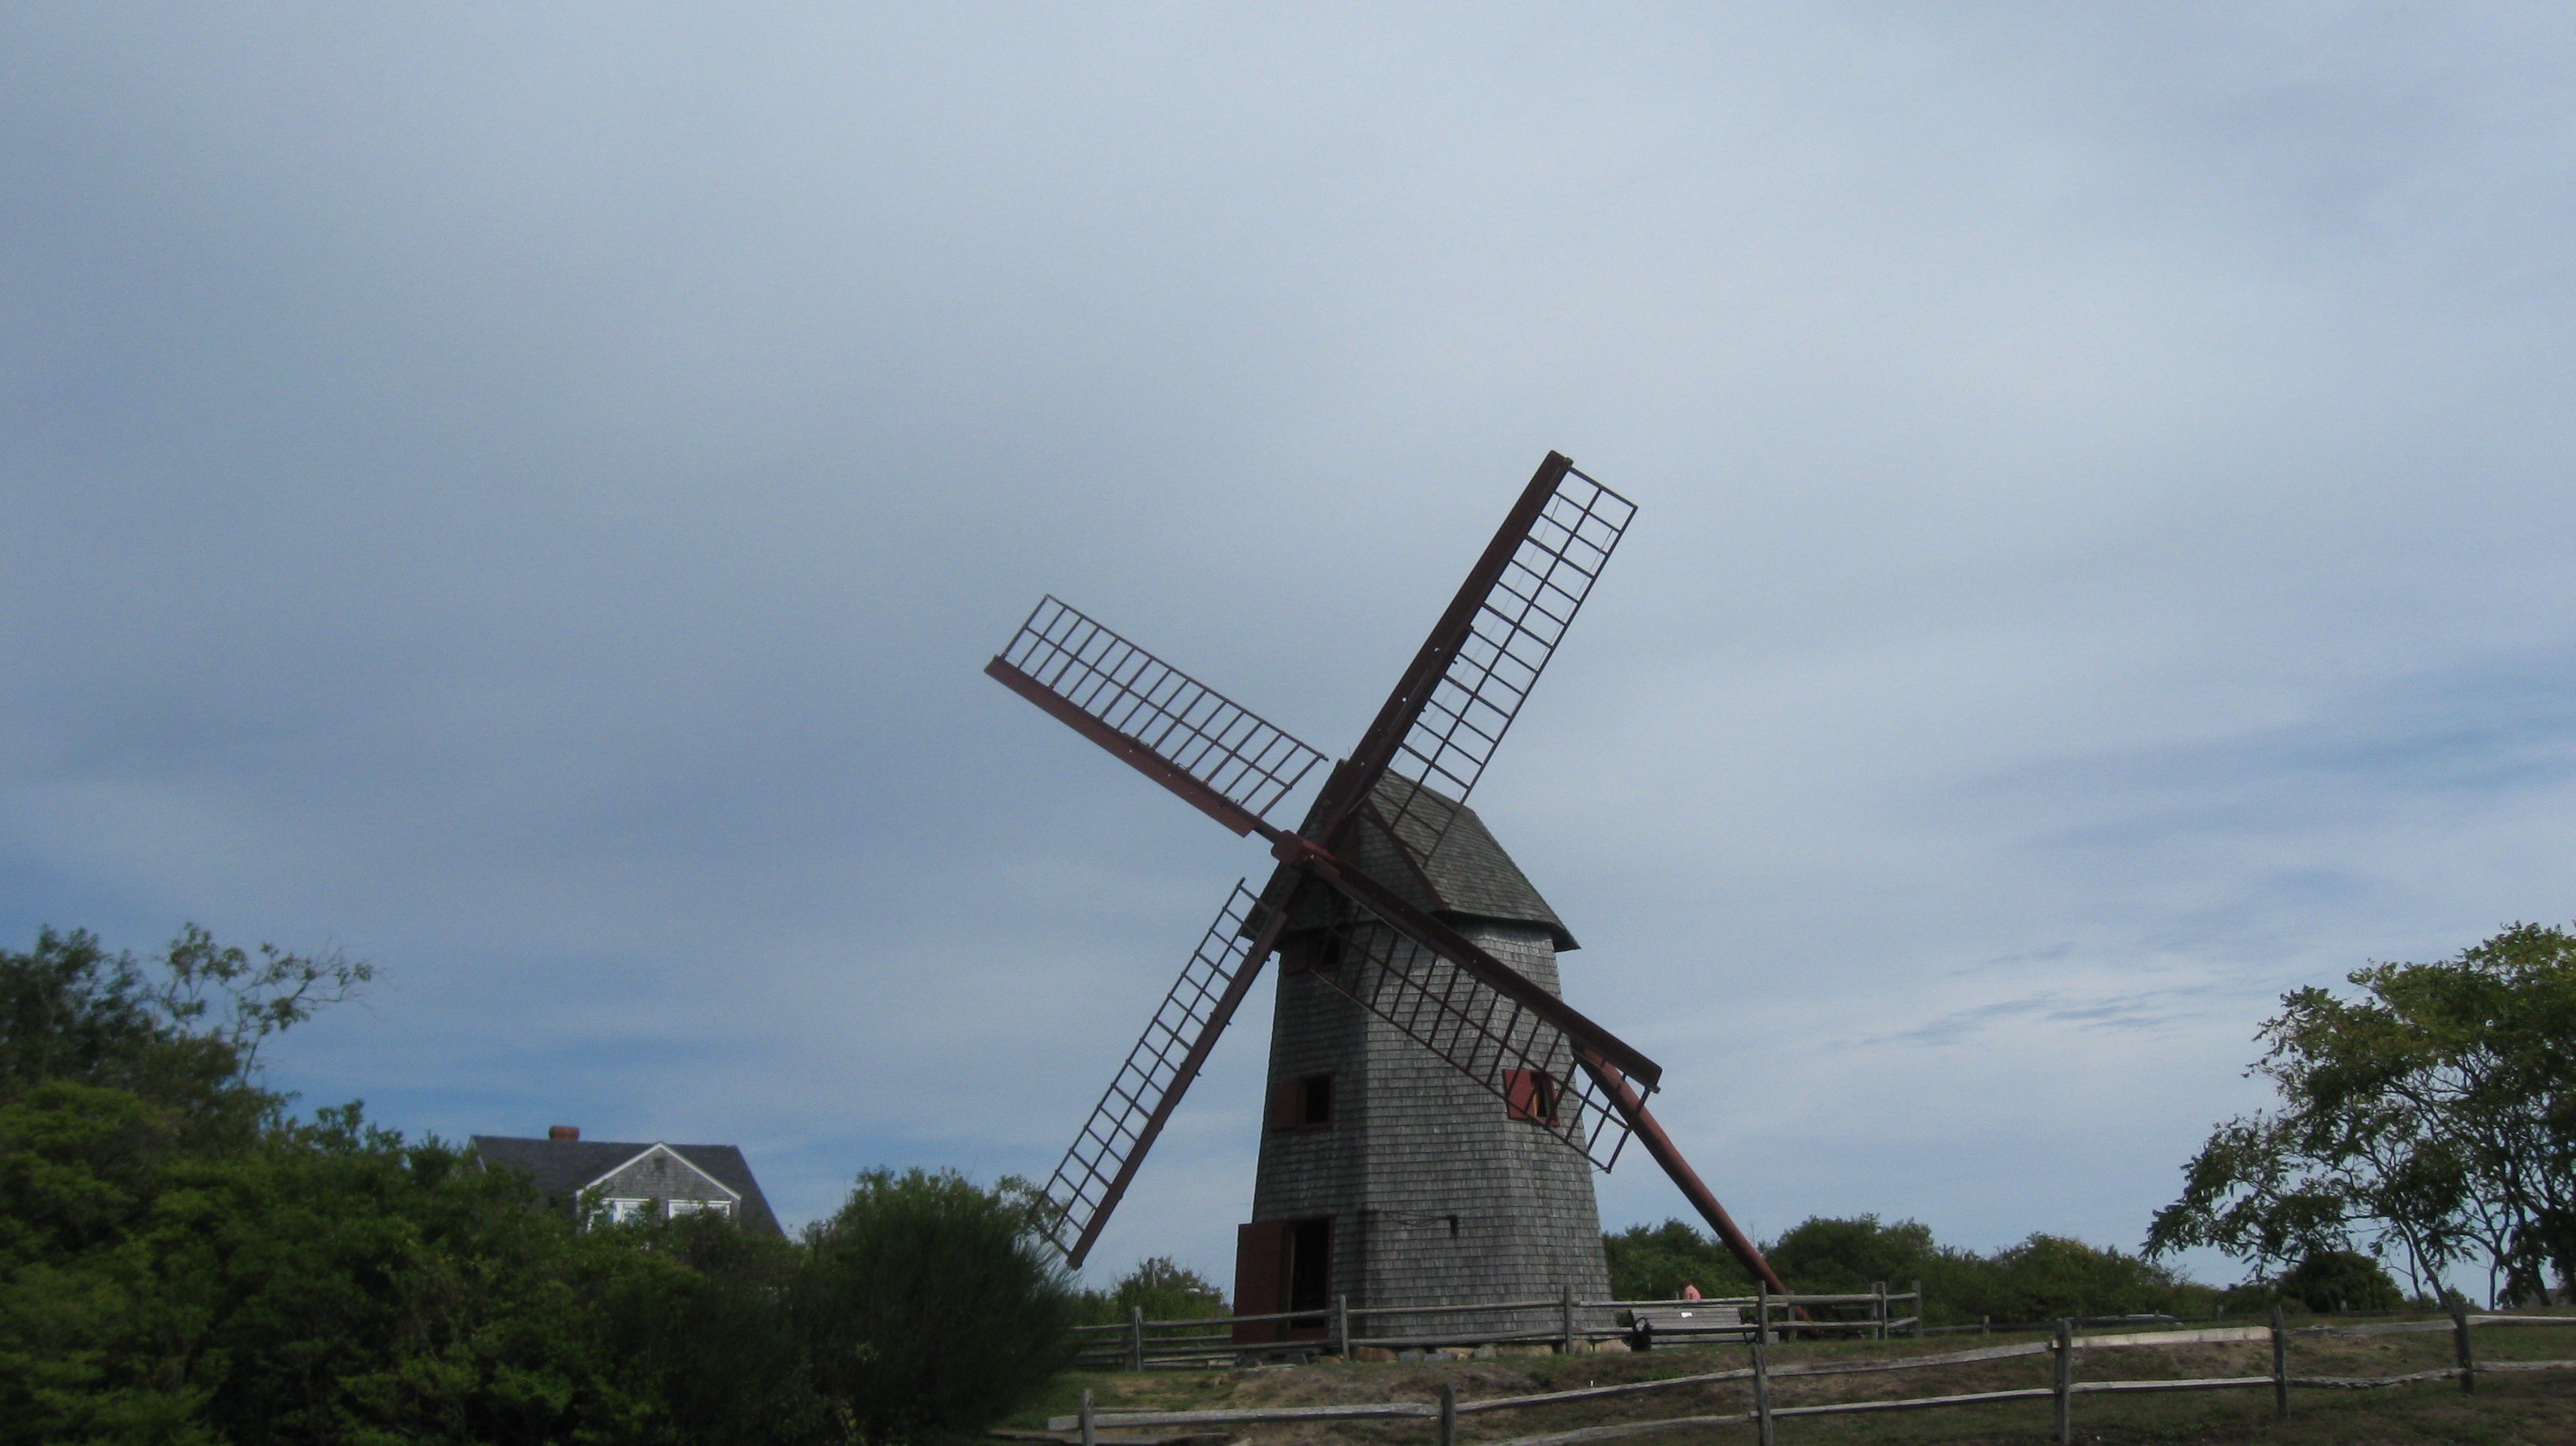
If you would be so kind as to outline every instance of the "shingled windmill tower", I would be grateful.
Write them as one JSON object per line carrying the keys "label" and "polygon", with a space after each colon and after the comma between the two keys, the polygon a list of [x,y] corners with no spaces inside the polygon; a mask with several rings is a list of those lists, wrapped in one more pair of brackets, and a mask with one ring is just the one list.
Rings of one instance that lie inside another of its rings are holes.
{"label": "shingled windmill tower", "polygon": [[[1554,1298],[1561,1290],[1604,1299],[1610,1286],[1588,1161],[1549,1129],[1562,1123],[1561,1082],[1541,1069],[1507,1067],[1501,1099],[1339,988],[1343,931],[1367,927],[1329,890],[1281,868],[1271,891],[1289,900],[1269,1061],[1269,1091],[1251,1221],[1238,1229],[1235,1310],[1248,1315],[1318,1308],[1339,1295],[1366,1306],[1439,1305]],[[1556,956],[1577,946],[1573,936],[1472,810],[1424,797],[1447,839],[1418,866],[1380,821],[1401,812],[1416,786],[1392,775],[1380,782],[1354,833],[1356,856],[1406,898],[1551,995],[1561,995]],[[1476,987],[1443,960],[1390,939],[1434,998]],[[1439,1329],[1431,1318],[1375,1317],[1370,1334],[1400,1336]],[[1548,1311],[1524,1320],[1480,1317],[1487,1330],[1547,1330]],[[1320,1328],[1297,1321],[1279,1329],[1244,1328],[1246,1339],[1313,1335]]]}
{"label": "shingled windmill tower", "polygon": [[[1266,839],[1279,866],[1258,896],[1239,882],[1046,1187],[1049,1236],[1078,1267],[1137,1174],[1143,1158],[1270,957],[1283,960],[1253,1219],[1238,1233],[1237,1313],[1320,1310],[1337,1294],[1361,1308],[1422,1307],[1602,1290],[1606,1283],[1588,1168],[1611,1168],[1628,1138],[1638,1138],[1756,1278],[1780,1282],[1645,1108],[1661,1068],[1561,999],[1555,956],[1575,941],[1465,801],[1634,514],[1632,504],[1549,453],[1359,742],[1332,768],[1294,832],[1272,821],[1325,756],[1050,596],[985,671],[1232,830]],[[1284,1332],[1320,1335],[1321,1317]]]}

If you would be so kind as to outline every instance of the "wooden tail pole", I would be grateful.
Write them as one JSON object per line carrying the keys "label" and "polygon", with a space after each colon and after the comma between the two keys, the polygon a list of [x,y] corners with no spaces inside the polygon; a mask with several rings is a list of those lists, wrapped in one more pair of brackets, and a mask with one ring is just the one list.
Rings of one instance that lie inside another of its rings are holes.
{"label": "wooden tail pole", "polygon": [[[1577,1044],[1576,1058],[1600,1085],[1633,1134],[1703,1216],[1719,1240],[1758,1283],[1783,1296],[1792,1294],[1749,1237],[1745,1235],[1667,1136],[1623,1072],[1603,1056]],[[1805,1320],[1804,1308],[1792,1307],[1792,1314]]]}

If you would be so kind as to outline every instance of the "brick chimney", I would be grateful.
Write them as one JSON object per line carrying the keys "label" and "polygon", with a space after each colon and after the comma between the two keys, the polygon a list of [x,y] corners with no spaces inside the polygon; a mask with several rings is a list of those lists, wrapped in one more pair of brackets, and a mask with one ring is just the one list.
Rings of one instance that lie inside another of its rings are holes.
{"label": "brick chimney", "polygon": [[579,1141],[580,1133],[578,1126],[564,1125],[553,1125],[548,1128],[548,1140],[553,1141]]}

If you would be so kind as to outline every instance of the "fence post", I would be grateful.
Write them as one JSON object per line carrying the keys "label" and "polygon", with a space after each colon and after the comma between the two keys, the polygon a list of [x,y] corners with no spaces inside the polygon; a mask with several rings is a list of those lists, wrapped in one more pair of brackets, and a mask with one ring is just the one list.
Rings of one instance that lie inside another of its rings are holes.
{"label": "fence post", "polygon": [[1883,1281],[1874,1282],[1873,1318],[1875,1323],[1874,1336],[1876,1340],[1883,1341],[1888,1338],[1887,1324],[1889,1317],[1887,1298],[1887,1283]]}
{"label": "fence post", "polygon": [[2060,1318],[2056,1324],[2056,1368],[2054,1385],[2055,1439],[2061,1446],[2071,1446],[2072,1324],[2071,1318]]}
{"label": "fence post", "polygon": [[2459,1371],[2460,1386],[2463,1393],[2474,1393],[2474,1365],[2465,1296],[2454,1291],[2450,1301],[2450,1313],[2454,1323],[2455,1350]]}
{"label": "fence post", "polygon": [[2276,1415],[2285,1419],[2289,1414],[2289,1385],[2286,1364],[2286,1335],[2283,1310],[2277,1300],[2272,1307],[2270,1322],[2270,1334],[2273,1366],[2272,1370]]}
{"label": "fence post", "polygon": [[1560,1309],[1560,1355],[1569,1356],[1573,1353],[1574,1329],[1574,1293],[1569,1285],[1561,1286]]}
{"label": "fence post", "polygon": [[1087,1389],[1082,1393],[1079,1417],[1081,1446],[1097,1446],[1095,1410],[1093,1392]]}
{"label": "fence post", "polygon": [[1336,1353],[1347,1363],[1354,1359],[1350,1342],[1347,1294],[1336,1294],[1333,1327]]}
{"label": "fence post", "polygon": [[1757,1282],[1759,1323],[1752,1345],[1752,1361],[1754,1376],[1754,1402],[1757,1427],[1757,1446],[1774,1446],[1774,1423],[1767,1368],[1768,1319],[1769,1301],[1767,1282]]}
{"label": "fence post", "polygon": [[1440,1389],[1438,1425],[1438,1446],[1457,1446],[1457,1390],[1454,1383],[1444,1382]]}
{"label": "fence post", "polygon": [[1911,1335],[1918,1340],[1923,1336],[1927,1314],[1923,1293],[1922,1282],[1918,1279],[1912,1282],[1915,1322]]}
{"label": "fence post", "polygon": [[1131,1307],[1130,1358],[1130,1370],[1138,1372],[1144,1371],[1144,1330],[1141,1306]]}

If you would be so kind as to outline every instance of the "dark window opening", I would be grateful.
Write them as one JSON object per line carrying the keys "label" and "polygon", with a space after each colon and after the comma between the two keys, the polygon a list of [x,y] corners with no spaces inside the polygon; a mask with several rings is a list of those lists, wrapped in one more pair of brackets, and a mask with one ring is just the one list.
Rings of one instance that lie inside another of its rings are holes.
{"label": "dark window opening", "polygon": [[1338,971],[1343,961],[1343,945],[1339,936],[1328,933],[1310,933],[1282,945],[1279,951],[1283,973],[1314,971],[1332,973]]}
{"label": "dark window opening", "polygon": [[1302,1127],[1324,1127],[1333,1124],[1334,1076],[1329,1073],[1304,1076],[1299,1082],[1297,1122]]}
{"label": "dark window opening", "polygon": [[1272,1085],[1267,1124],[1270,1129],[1319,1129],[1331,1127],[1334,1121],[1335,1088],[1333,1074],[1327,1072],[1296,1076],[1275,1080]]}
{"label": "dark window opening", "polygon": [[1558,1124],[1559,1084],[1548,1072],[1534,1070],[1505,1070],[1506,1101],[1509,1118],[1535,1122],[1553,1126]]}

